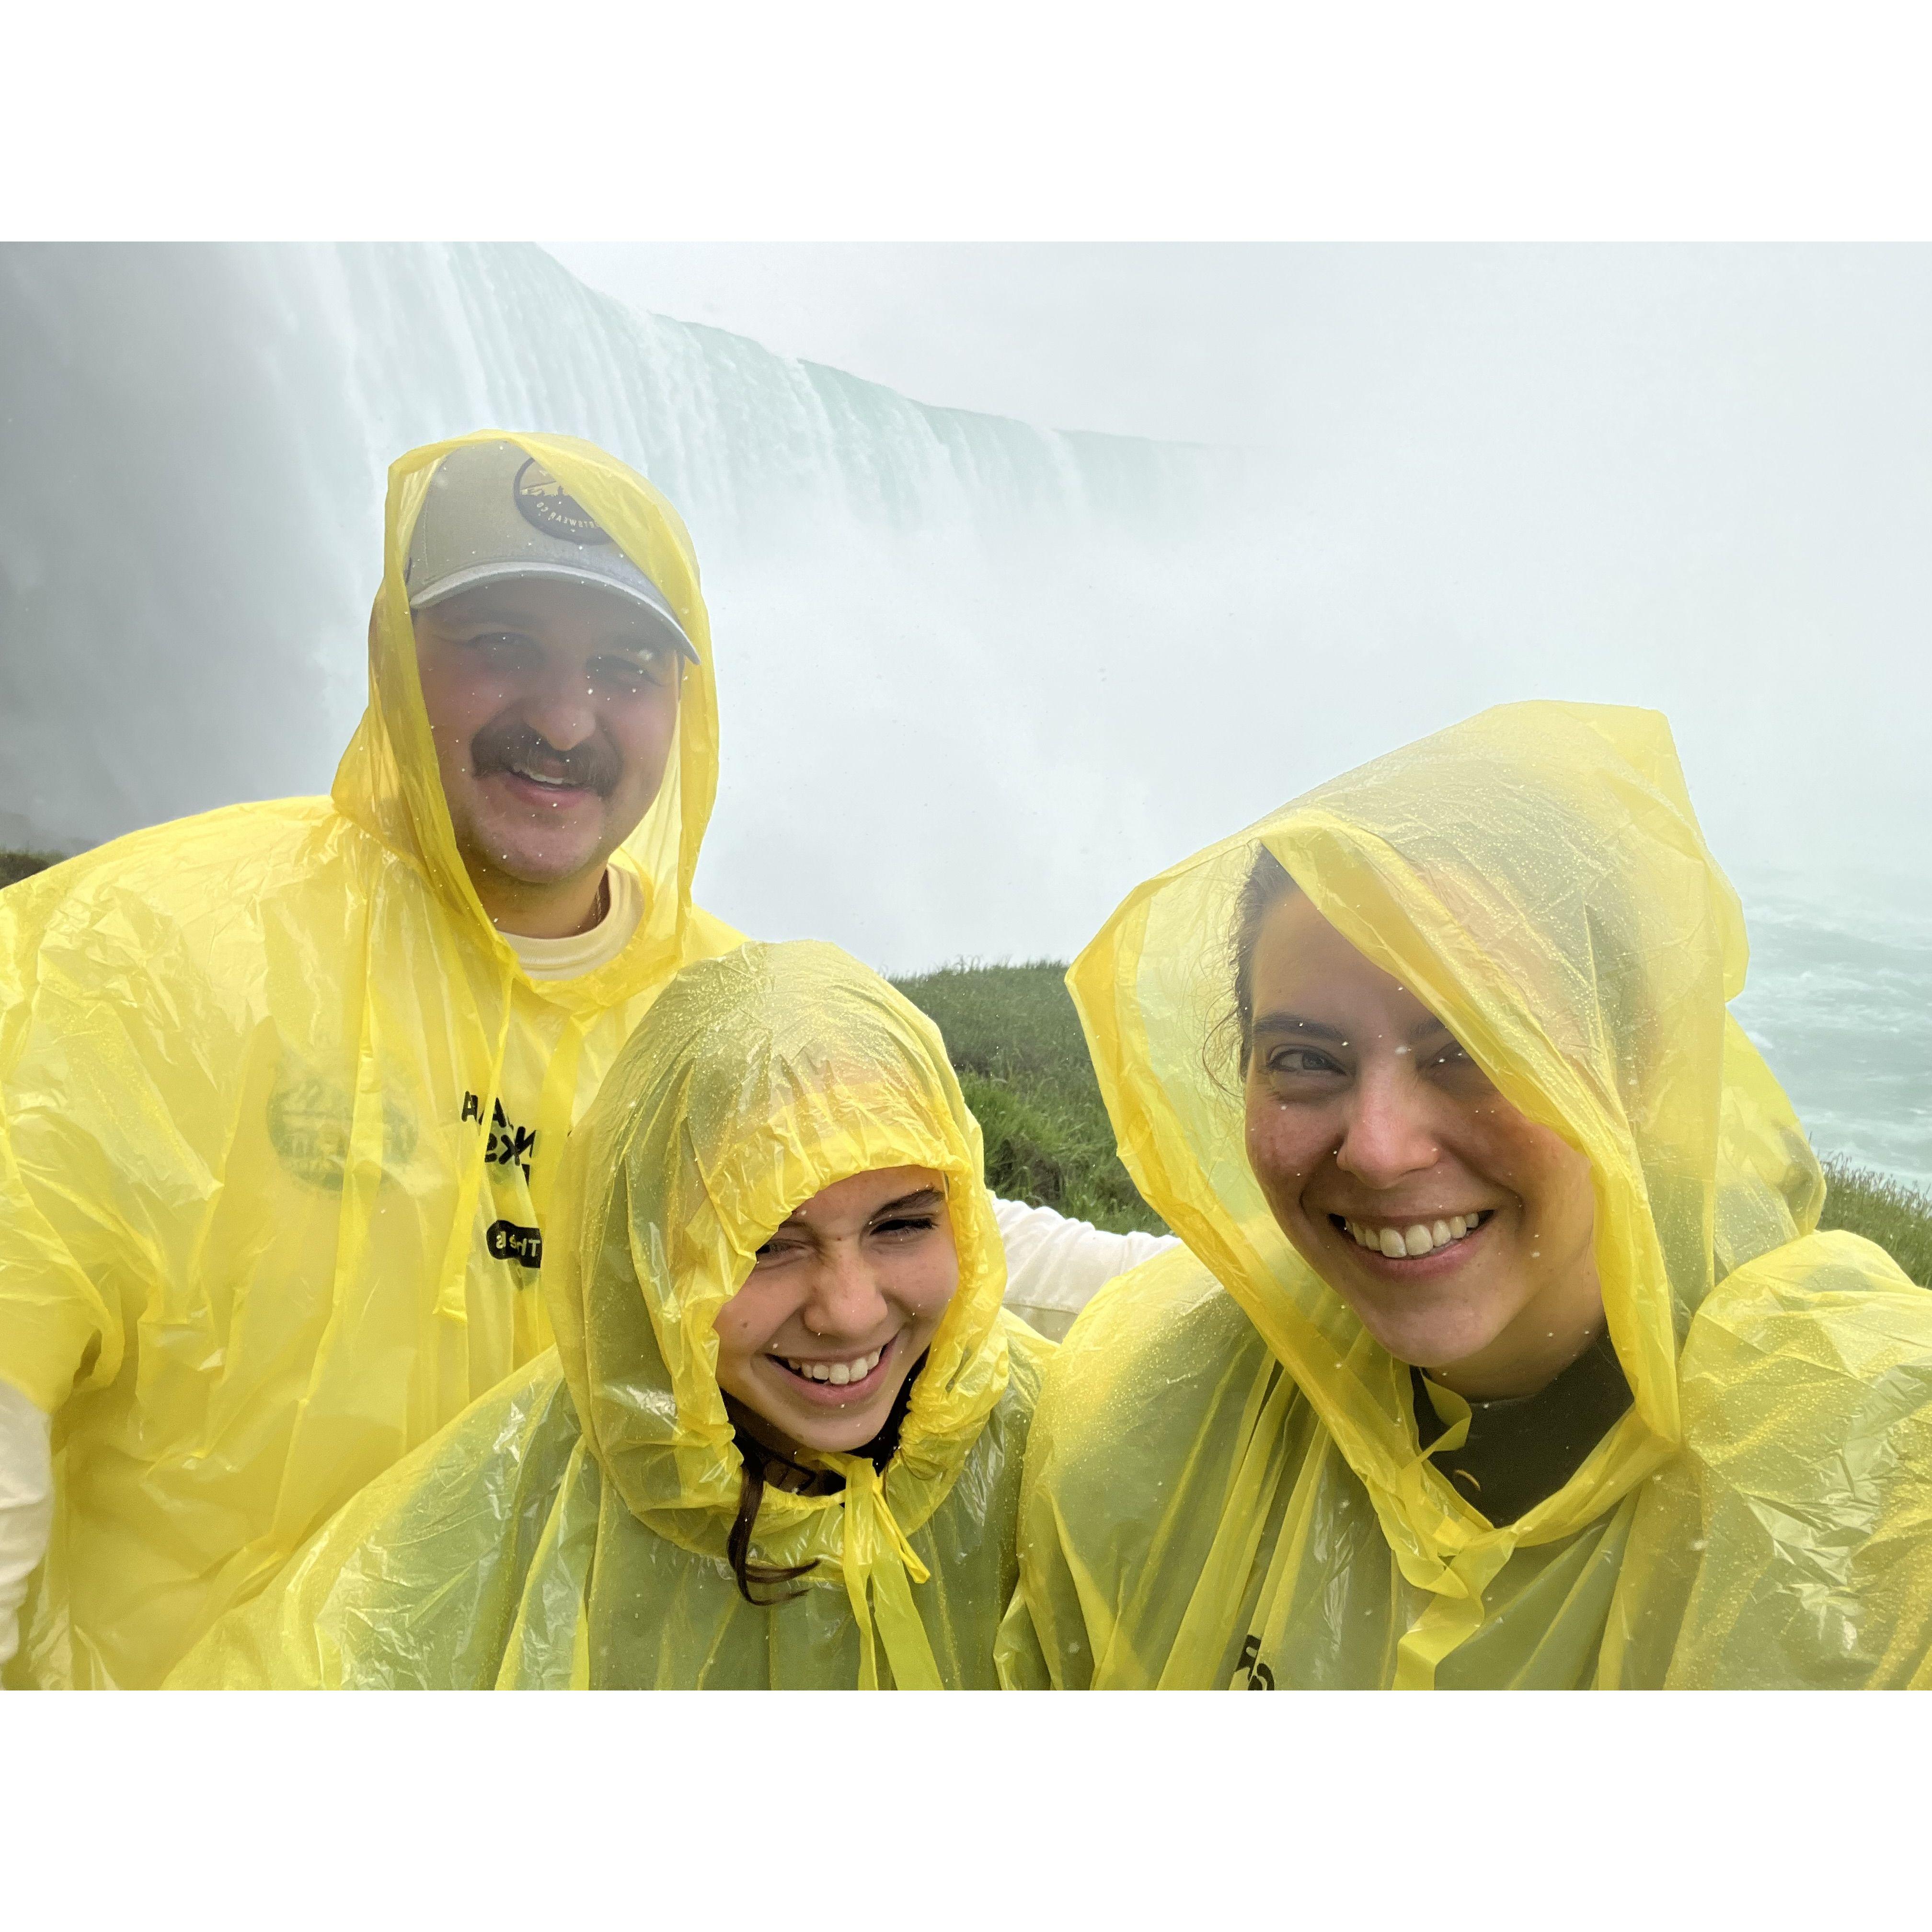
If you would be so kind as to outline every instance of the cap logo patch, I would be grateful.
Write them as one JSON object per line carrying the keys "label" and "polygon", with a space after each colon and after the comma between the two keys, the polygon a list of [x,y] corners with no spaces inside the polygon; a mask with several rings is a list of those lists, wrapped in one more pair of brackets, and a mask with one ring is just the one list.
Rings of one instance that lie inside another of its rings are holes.
{"label": "cap logo patch", "polygon": [[537,460],[530,458],[518,472],[512,488],[516,507],[526,520],[546,535],[584,545],[610,544],[612,538]]}

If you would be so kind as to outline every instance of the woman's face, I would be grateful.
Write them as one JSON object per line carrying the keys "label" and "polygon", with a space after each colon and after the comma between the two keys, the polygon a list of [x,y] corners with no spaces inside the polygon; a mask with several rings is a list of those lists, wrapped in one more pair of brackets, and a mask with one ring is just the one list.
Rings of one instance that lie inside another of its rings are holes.
{"label": "woman's face", "polygon": [[853,1451],[884,1428],[898,1391],[929,1343],[958,1286],[958,1262],[940,1174],[922,1167],[901,1167],[862,1173],[826,1188],[800,1205],[761,1249],[749,1279],[716,1317],[719,1385],[742,1408],[754,1435],[782,1454],[800,1450]]}
{"label": "woman's face", "polygon": [[1594,1210],[1588,1162],[1554,1132],[1530,1121],[1504,1099],[1443,1026],[1411,992],[1354,950],[1298,891],[1272,906],[1260,926],[1252,956],[1253,1030],[1245,1095],[1247,1157],[1278,1222],[1293,1245],[1390,1353],[1468,1397],[1533,1394],[1574,1359],[1600,1328],[1603,1314],[1592,1249]]}

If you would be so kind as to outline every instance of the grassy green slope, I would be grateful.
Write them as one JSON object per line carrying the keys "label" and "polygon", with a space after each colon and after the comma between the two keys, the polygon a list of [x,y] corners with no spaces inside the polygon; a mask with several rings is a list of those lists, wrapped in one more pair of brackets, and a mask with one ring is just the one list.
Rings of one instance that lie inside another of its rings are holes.
{"label": "grassy green slope", "polygon": [[1110,1229],[1165,1231],[1164,1225],[1140,1199],[1114,1153],[1114,1137],[1059,962],[1040,962],[1018,965],[956,966],[894,982],[938,1024],[985,1138],[989,1185],[1004,1196],[1041,1202]]}
{"label": "grassy green slope", "polygon": [[[956,966],[895,982],[940,1025],[985,1137],[988,1180],[996,1193],[1047,1204],[1108,1228],[1162,1229],[1162,1224],[1139,1199],[1114,1151],[1113,1138],[1059,963],[1039,962],[1018,966]],[[1828,1156],[1825,1160],[1830,1188],[1821,1226],[1853,1231],[1886,1247],[1917,1282],[1932,1287],[1932,1197]]]}
{"label": "grassy green slope", "polygon": [[1841,1228],[1861,1234],[1888,1250],[1908,1275],[1921,1285],[1932,1287],[1932,1196],[1828,1155],[1823,1159],[1829,1187],[1820,1226],[1825,1229]]}

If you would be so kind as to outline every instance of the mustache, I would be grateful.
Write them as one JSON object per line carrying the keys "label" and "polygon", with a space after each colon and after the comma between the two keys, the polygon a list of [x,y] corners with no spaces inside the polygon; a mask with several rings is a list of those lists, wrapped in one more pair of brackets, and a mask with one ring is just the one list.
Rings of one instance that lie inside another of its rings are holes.
{"label": "mustache", "polygon": [[478,730],[472,741],[472,767],[478,778],[519,766],[548,778],[587,789],[608,798],[622,776],[622,760],[602,741],[593,738],[567,752],[558,749],[530,726],[516,719],[494,721]]}

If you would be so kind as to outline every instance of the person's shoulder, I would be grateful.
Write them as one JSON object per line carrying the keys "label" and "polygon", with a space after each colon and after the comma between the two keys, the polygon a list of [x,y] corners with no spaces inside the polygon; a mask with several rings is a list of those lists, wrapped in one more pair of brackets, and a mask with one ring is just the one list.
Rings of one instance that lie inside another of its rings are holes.
{"label": "person's shoulder", "polygon": [[1057,1344],[1039,1334],[1024,1318],[1004,1307],[998,1312],[998,1323],[1006,1340],[1009,1365],[1007,1394],[1002,1405],[1011,1404],[1030,1414],[1037,1402],[1040,1386],[1048,1364],[1055,1353]]}
{"label": "person's shoulder", "polygon": [[1718,1285],[1690,1322],[1679,1361],[1684,1454],[1659,1473],[1645,1565],[1656,1593],[1631,1628],[1633,1655],[1648,1651],[1652,1680],[1701,1688],[1852,1688],[1910,1682],[1925,1670],[1925,1604],[1932,1599],[1932,1298],[1871,1243],[1837,1232],[1799,1238],[1756,1258]]}
{"label": "person's shoulder", "polygon": [[477,1688],[493,1681],[518,1592],[558,1501],[580,1432],[554,1348],[524,1365],[352,1498],[290,1560],[263,1592],[224,1616],[170,1678],[171,1688]]}
{"label": "person's shoulder", "polygon": [[1178,1498],[1215,1480],[1213,1469],[1238,1448],[1226,1424],[1242,1409],[1227,1394],[1251,1387],[1268,1366],[1266,1348],[1258,1332],[1209,1270],[1184,1249],[1169,1250],[1108,1285],[1083,1312],[1048,1364],[1025,1449],[1022,1544],[1042,1552],[1070,1534],[1082,1545],[1083,1570],[1101,1598],[1124,1602]]}
{"label": "person's shoulder", "polygon": [[1760,1254],[1724,1278],[1700,1307],[1688,1333],[1687,1350],[1722,1335],[1742,1336],[1762,1330],[1838,1337],[1862,1354],[1873,1346],[1904,1356],[1932,1353],[1932,1294],[1908,1277],[1891,1255],[1869,1240],[1846,1231],[1813,1233]]}
{"label": "person's shoulder", "polygon": [[[1815,1471],[1837,1466],[1837,1452],[1855,1440],[1870,1442],[1904,1430],[1916,1435],[1932,1430],[1932,1293],[1914,1283],[1882,1248],[1843,1231],[1810,1234],[1758,1256],[1721,1282],[1698,1310],[1688,1329],[1679,1367],[1688,1442],[1707,1463],[1721,1468],[1752,1442],[1779,1442],[1798,1467],[1808,1463]],[[1921,1479],[1932,1484],[1932,1465]]]}
{"label": "person's shoulder", "polygon": [[988,1456],[1002,1457],[1024,1441],[1037,1406],[1046,1368],[1055,1350],[1055,1345],[1041,1336],[1022,1318],[1004,1307],[996,1315],[996,1330],[1004,1340],[1007,1364],[1006,1382],[974,1442],[972,1454],[983,1462]]}
{"label": "person's shoulder", "polygon": [[1252,1325],[1211,1272],[1184,1245],[1171,1246],[1106,1284],[1088,1304],[1062,1343],[1058,1364],[1065,1371],[1074,1362],[1150,1360],[1166,1366],[1174,1352],[1206,1352],[1217,1358],[1255,1334]]}
{"label": "person's shoulder", "polygon": [[285,938],[310,956],[362,916],[385,856],[372,837],[338,812],[326,797],[238,805],[136,831],[31,877],[0,895],[0,962],[14,961],[23,988],[68,960],[64,977],[92,986],[115,975],[134,984],[164,974],[176,994],[192,998],[194,988],[259,983],[268,952]]}
{"label": "person's shoulder", "polygon": [[0,904],[18,924],[50,932],[82,924],[100,931],[103,919],[118,915],[143,929],[231,922],[235,916],[311,883],[317,873],[348,862],[351,850],[374,842],[338,812],[328,798],[292,799],[236,805],[142,829],[70,858],[10,888]]}
{"label": "person's shoulder", "polygon": [[1082,1454],[1108,1455],[1114,1436],[1141,1435],[1148,1403],[1156,1403],[1166,1425],[1193,1408],[1206,1408],[1239,1358],[1264,1355],[1266,1346],[1252,1324],[1210,1270],[1184,1246],[1169,1249],[1106,1285],[1084,1310],[1046,1367],[1040,1407],[1059,1420],[1062,1438]]}

